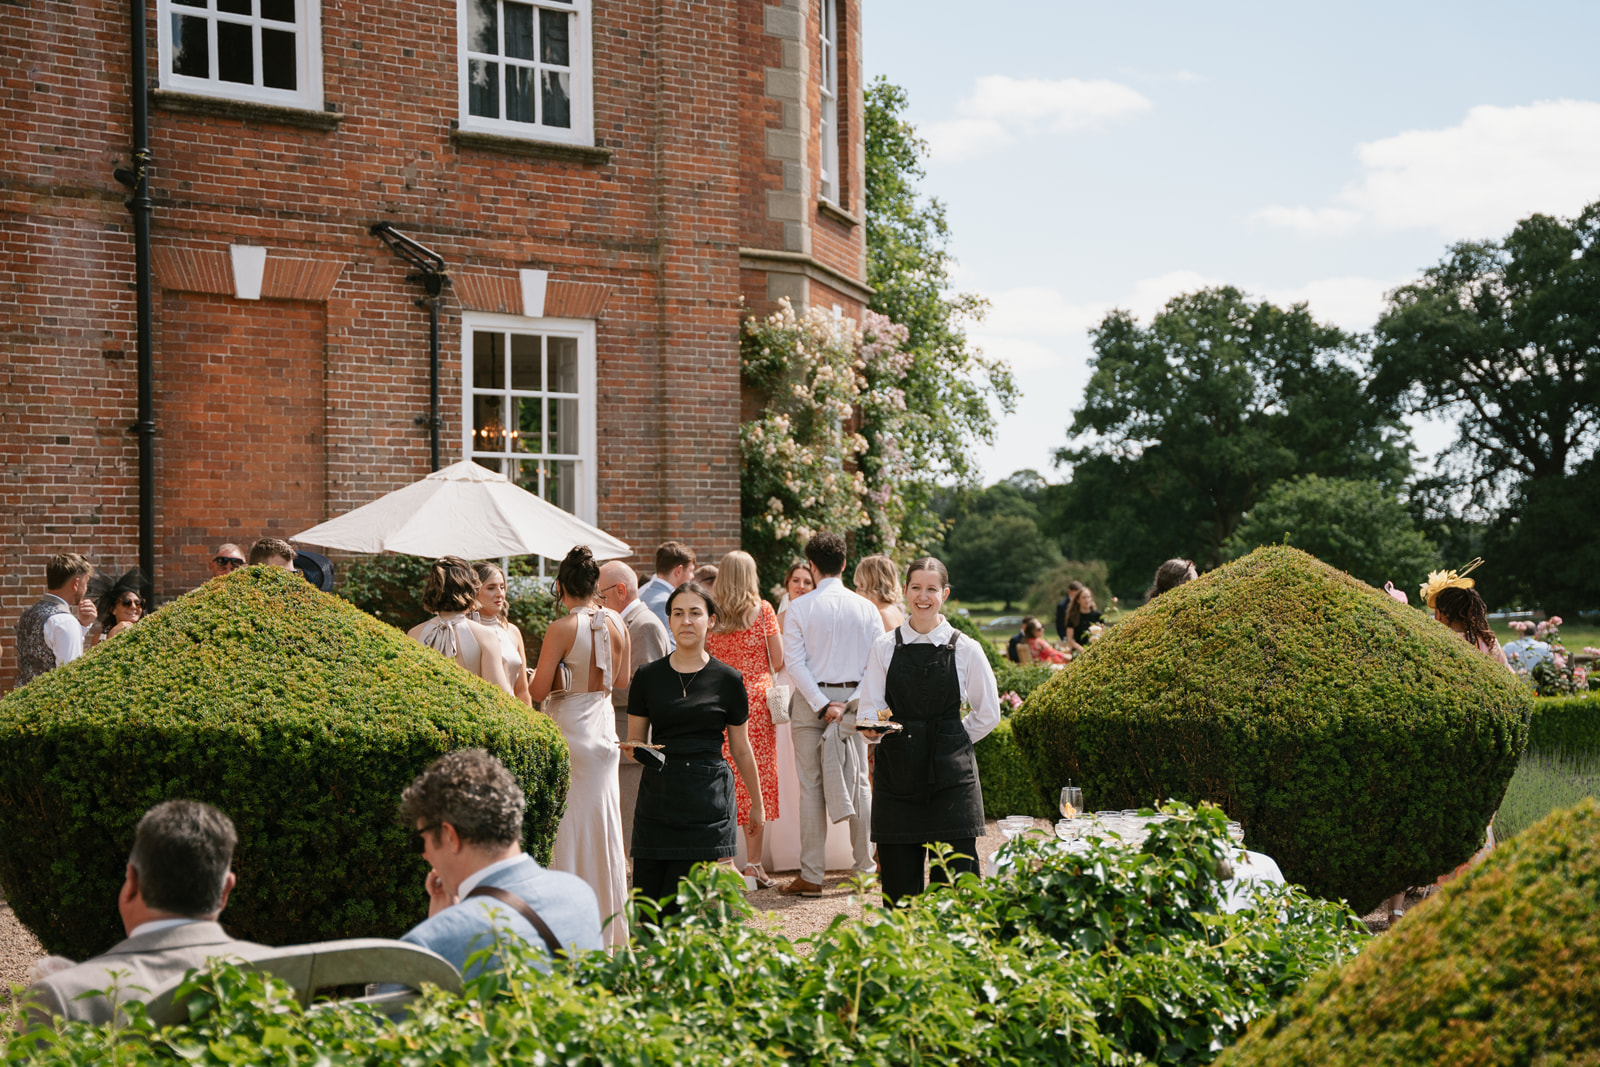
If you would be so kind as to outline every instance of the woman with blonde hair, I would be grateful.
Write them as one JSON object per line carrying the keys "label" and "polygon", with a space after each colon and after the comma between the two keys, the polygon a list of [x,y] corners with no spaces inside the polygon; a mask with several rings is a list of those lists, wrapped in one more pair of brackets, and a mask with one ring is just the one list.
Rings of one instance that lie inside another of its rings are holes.
{"label": "woman with blonde hair", "polygon": [[435,617],[412,628],[408,636],[446,656],[473,674],[515,696],[514,688],[506,674],[498,632],[468,618],[466,613],[474,608],[480,583],[472,565],[461,557],[447,556],[436,560],[429,572],[422,599],[425,608],[436,613]]}
{"label": "woman with blonde hair", "polygon": [[532,702],[529,692],[529,676],[533,673],[528,667],[525,641],[520,629],[508,619],[508,591],[506,577],[498,565],[483,560],[472,565],[481,583],[476,596],[475,621],[497,632],[501,642],[502,658],[507,676],[513,687],[514,695],[526,705],[531,706]]}
{"label": "woman with blonde hair", "polygon": [[890,631],[904,622],[906,615],[900,605],[901,595],[898,571],[894,563],[889,557],[881,555],[871,555],[860,560],[855,570],[853,578],[855,591],[873,603],[880,613],[885,631]]}
{"label": "woman with blonde hair", "polygon": [[[778,776],[776,758],[776,731],[767,707],[767,694],[776,673],[784,667],[783,648],[776,615],[771,605],[760,597],[758,566],[749,554],[736,550],[722,557],[713,593],[718,609],[716,623],[705,639],[705,650],[713,657],[741,672],[749,709],[747,736],[754,755],[761,794],[766,803],[765,822],[778,818]],[[764,824],[749,821],[752,800],[741,776],[735,780],[737,822],[745,828],[747,865],[744,872],[765,889],[775,884],[763,868]],[[735,763],[726,738],[722,753],[731,766]]]}

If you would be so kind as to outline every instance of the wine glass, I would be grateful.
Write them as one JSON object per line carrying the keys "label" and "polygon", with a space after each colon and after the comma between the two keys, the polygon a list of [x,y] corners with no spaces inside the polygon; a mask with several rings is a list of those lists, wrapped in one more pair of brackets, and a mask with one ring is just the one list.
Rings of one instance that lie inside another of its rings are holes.
{"label": "wine glass", "polygon": [[1081,788],[1070,785],[1061,788],[1059,808],[1062,818],[1071,819],[1078,817],[1083,812],[1083,797]]}

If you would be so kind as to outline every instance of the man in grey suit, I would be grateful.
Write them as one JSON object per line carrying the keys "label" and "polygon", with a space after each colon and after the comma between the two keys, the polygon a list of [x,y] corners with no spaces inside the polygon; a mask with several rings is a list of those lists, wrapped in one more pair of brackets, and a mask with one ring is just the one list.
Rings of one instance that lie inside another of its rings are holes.
{"label": "man in grey suit", "polygon": [[[639,597],[637,577],[630,567],[613,559],[602,565],[597,592],[605,606],[621,615],[629,637],[630,661],[625,680],[618,671],[620,684],[614,684],[612,695],[618,738],[627,738],[627,708],[632,676],[644,665],[668,655],[672,647],[667,629]],[[634,815],[644,766],[631,758],[619,761],[619,778],[624,851],[630,853]]]}
{"label": "man in grey suit", "polygon": [[[431,868],[424,882],[429,898],[429,917],[402,936],[402,940],[436,951],[469,978],[482,969],[481,963],[468,970],[467,957],[493,945],[496,927],[550,954],[602,949],[601,920],[596,894],[583,880],[569,873],[547,870],[521,851],[522,821],[526,800],[522,790],[505,766],[482,749],[451,752],[432,763],[402,794],[401,820],[417,832],[419,849]],[[539,968],[548,970],[548,963],[540,958]]]}
{"label": "man in grey suit", "polygon": [[55,1016],[99,1025],[112,1020],[116,1006],[104,995],[75,999],[85,993],[105,990],[116,983],[115,1001],[144,1000],[191,968],[202,968],[211,957],[248,957],[268,949],[256,943],[234,940],[216,922],[236,881],[230,867],[237,836],[230,818],[205,803],[174,799],[151,808],[139,822],[118,903],[127,937],[104,954],[41,979],[30,988],[29,1016],[48,1026]]}

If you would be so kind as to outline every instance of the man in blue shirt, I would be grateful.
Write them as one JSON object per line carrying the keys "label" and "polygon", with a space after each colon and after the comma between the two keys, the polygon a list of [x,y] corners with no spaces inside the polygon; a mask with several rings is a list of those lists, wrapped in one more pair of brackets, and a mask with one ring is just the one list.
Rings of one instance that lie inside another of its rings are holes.
{"label": "man in blue shirt", "polygon": [[675,541],[667,541],[660,545],[656,551],[655,576],[639,590],[639,598],[671,633],[665,610],[665,604],[668,597],[678,586],[692,577],[696,566],[696,556],[692,548]]}
{"label": "man in blue shirt", "polygon": [[600,911],[594,890],[573,874],[544,869],[520,849],[525,793],[504,765],[481,749],[452,752],[432,763],[402,794],[401,820],[416,830],[423,857],[431,865],[425,883],[429,898],[429,917],[406,933],[401,939],[436,951],[469,978],[483,967],[466,968],[470,955],[493,945],[495,927],[530,944],[547,956],[553,954],[552,945],[568,954],[602,948]]}

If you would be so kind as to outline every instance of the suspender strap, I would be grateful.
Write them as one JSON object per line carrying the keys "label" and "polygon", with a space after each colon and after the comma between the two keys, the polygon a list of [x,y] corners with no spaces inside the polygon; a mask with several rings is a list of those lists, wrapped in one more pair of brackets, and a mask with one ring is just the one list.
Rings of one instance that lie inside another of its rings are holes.
{"label": "suspender strap", "polygon": [[479,897],[490,897],[512,908],[531,924],[539,934],[552,958],[565,958],[566,952],[552,930],[535,909],[520,897],[506,890],[496,887],[479,885],[468,894],[468,898]]}
{"label": "suspender strap", "polygon": [[957,646],[960,635],[961,637],[960,631],[953,630],[952,635],[946,647],[952,650],[954,650]]}

